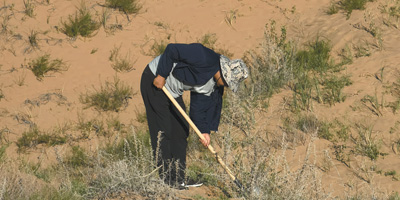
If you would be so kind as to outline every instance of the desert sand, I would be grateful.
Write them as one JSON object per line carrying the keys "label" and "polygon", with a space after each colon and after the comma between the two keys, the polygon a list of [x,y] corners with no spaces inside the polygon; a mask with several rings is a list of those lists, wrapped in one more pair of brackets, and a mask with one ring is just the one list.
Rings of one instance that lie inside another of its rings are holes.
{"label": "desert sand", "polygon": [[[332,56],[338,58],[343,49],[366,44],[371,55],[358,58],[354,56],[353,63],[346,65],[345,73],[350,75],[353,84],[345,88],[346,100],[333,106],[315,105],[314,112],[319,119],[332,120],[336,118],[350,122],[365,122],[373,125],[373,137],[381,141],[381,151],[385,155],[372,162],[364,157],[356,156],[349,167],[333,158],[333,168],[328,172],[321,171],[324,190],[332,193],[332,197],[339,196],[350,188],[366,188],[373,185],[375,189],[385,193],[400,192],[400,180],[389,176],[384,176],[384,172],[393,170],[400,174],[400,155],[396,145],[400,145],[400,129],[396,126],[400,121],[399,114],[383,106],[378,117],[359,101],[366,95],[377,95],[380,102],[384,104],[395,101],[397,97],[390,93],[387,86],[399,80],[400,41],[399,22],[392,19],[392,25],[385,24],[386,15],[381,12],[381,7],[395,1],[379,0],[368,3],[365,10],[354,10],[348,20],[344,11],[331,15],[325,14],[332,1],[326,0],[226,0],[222,1],[210,0],[152,0],[140,1],[143,7],[137,15],[127,15],[111,9],[107,25],[118,24],[120,28],[112,32],[100,27],[92,37],[69,38],[59,30],[65,20],[75,13],[80,4],[79,0],[52,0],[48,3],[38,0],[34,1],[34,17],[29,17],[24,12],[25,8],[22,0],[4,0],[0,12],[3,29],[0,35],[0,92],[4,97],[0,99],[0,142],[9,144],[6,151],[8,159],[23,157],[33,162],[44,159],[43,167],[56,162],[53,147],[39,145],[25,153],[19,153],[15,143],[33,123],[42,130],[51,130],[79,122],[79,117],[105,119],[111,116],[117,117],[122,123],[144,126],[136,121],[137,113],[145,111],[139,90],[141,72],[153,58],[151,48],[154,43],[162,41],[169,43],[188,43],[199,42],[200,38],[207,34],[215,34],[217,47],[226,49],[233,54],[232,58],[241,58],[248,51],[257,50],[264,37],[265,26],[275,20],[276,27],[285,26],[287,30],[287,38],[296,42],[300,46],[317,37],[329,40],[332,47]],[[124,110],[117,112],[99,112],[92,108],[87,108],[79,100],[81,95],[96,88],[106,81],[112,81],[116,75],[135,92]],[[27,66],[33,59],[48,53],[52,59],[62,59],[68,66],[68,70],[47,75],[41,81],[37,79]],[[267,130],[273,132],[279,129],[279,121],[284,97],[290,96],[288,87],[271,98],[268,112],[260,113],[258,122]],[[128,72],[117,72],[111,67],[110,50],[120,46],[122,55],[127,55],[134,63],[134,69]],[[287,158],[294,171],[305,156],[307,146],[299,144],[287,151]],[[91,133],[88,138],[72,142],[93,150],[103,141]],[[318,138],[315,144],[316,156],[323,155],[324,151],[334,152],[331,142]],[[100,18],[101,13],[105,9],[100,1],[88,0],[84,2],[96,18]],[[362,163],[378,168],[382,173],[369,173],[372,177],[362,178]],[[37,47],[32,47],[29,43],[29,36],[33,31],[37,33]],[[207,195],[208,187],[191,191],[190,195]],[[372,26],[379,31],[379,36],[373,37],[369,31]],[[62,152],[68,152],[69,143],[57,147]],[[46,93],[51,98],[47,101],[40,101],[40,97]],[[28,103],[39,99],[39,104]],[[71,130],[70,135],[78,134]],[[371,180],[369,184],[365,179]]]}

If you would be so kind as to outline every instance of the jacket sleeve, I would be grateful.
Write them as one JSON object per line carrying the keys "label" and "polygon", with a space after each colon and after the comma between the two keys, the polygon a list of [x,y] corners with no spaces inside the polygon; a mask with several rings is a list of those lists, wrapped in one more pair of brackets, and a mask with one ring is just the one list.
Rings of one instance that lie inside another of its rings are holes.
{"label": "jacket sleeve", "polygon": [[210,133],[210,131],[217,131],[219,126],[222,106],[222,101],[223,87],[218,88],[209,96],[193,92],[191,92],[190,115],[191,119],[202,133]]}

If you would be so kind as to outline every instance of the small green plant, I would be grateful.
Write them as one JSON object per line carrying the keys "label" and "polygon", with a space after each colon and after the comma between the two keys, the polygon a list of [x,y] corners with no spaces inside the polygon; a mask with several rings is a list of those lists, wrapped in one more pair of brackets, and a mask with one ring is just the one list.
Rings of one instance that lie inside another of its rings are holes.
{"label": "small green plant", "polygon": [[225,22],[232,28],[234,29],[233,24],[235,23],[238,16],[238,9],[234,9],[236,10],[231,10],[228,12],[226,12],[225,18]]}
{"label": "small green plant", "polygon": [[110,82],[106,81],[104,85],[102,85],[98,91],[96,88],[94,92],[88,92],[85,94],[81,94],[80,99],[81,103],[86,104],[86,108],[93,107],[98,110],[105,111],[113,111],[117,112],[127,107],[128,103],[128,99],[132,97],[134,94],[131,87],[124,84],[120,80],[116,75],[114,78],[114,82]]}
{"label": "small green plant", "polygon": [[95,31],[99,29],[100,25],[100,23],[94,20],[90,12],[84,3],[84,1],[82,1],[81,6],[75,14],[76,15],[70,15],[67,22],[62,22],[61,21],[62,25],[61,31],[65,34],[70,37],[75,38],[78,36],[87,37],[91,37],[93,36]]}
{"label": "small green plant", "polygon": [[202,44],[206,47],[211,49],[215,49],[215,45],[217,41],[217,37],[215,33],[210,33],[203,35],[199,40],[198,38],[198,42]]}
{"label": "small green plant", "polygon": [[150,52],[149,54],[154,57],[156,57],[164,53],[165,50],[168,44],[166,41],[162,40],[160,41],[154,41],[153,45],[151,47]]}
{"label": "small green plant", "polygon": [[19,151],[24,151],[28,149],[28,148],[32,148],[39,144],[43,144],[51,146],[67,143],[67,139],[66,137],[53,134],[43,133],[35,126],[36,127],[31,128],[27,131],[23,133],[22,137],[19,138],[16,143],[17,146]]}
{"label": "small green plant", "polygon": [[381,155],[380,150],[380,146],[379,141],[376,140],[373,136],[373,126],[366,126],[358,124],[357,123],[358,137],[358,138],[354,140],[356,144],[356,151],[361,154],[361,155],[366,156],[372,160],[375,160]]}
{"label": "small green plant", "polygon": [[38,57],[38,58],[32,61],[28,64],[28,68],[31,70],[38,80],[42,80],[44,76],[48,74],[49,73],[54,73],[62,71],[66,71],[68,67],[67,66],[63,60],[59,59],[51,60],[49,54],[46,54],[46,55]]}
{"label": "small green plant", "polygon": [[142,7],[138,2],[137,0],[106,0],[105,5],[110,8],[116,9],[126,14],[137,14],[140,10]]}
{"label": "small green plant", "polygon": [[198,42],[204,45],[204,46],[213,50],[219,54],[226,56],[230,58],[233,57],[233,53],[229,52],[229,50],[220,48],[217,48],[216,44],[217,40],[217,37],[215,33],[210,33],[203,35],[199,40],[198,38]]}
{"label": "small green plant", "polygon": [[337,4],[338,3],[336,3],[333,1],[331,1],[330,6],[329,6],[327,11],[325,12],[329,15],[332,15],[337,13],[339,12],[339,8]]}
{"label": "small green plant", "polygon": [[400,12],[400,2],[398,1],[389,1],[385,3],[387,4],[380,7],[382,13],[387,15],[387,17],[384,17],[383,22],[384,20],[384,24],[388,26],[392,26],[398,29],[399,28]]}
{"label": "small green plant", "polygon": [[336,135],[339,141],[346,142],[349,138],[349,134],[350,130],[349,126],[348,126],[337,120],[335,120],[335,124],[334,122],[336,128],[335,133],[336,131]]}
{"label": "small green plant", "polygon": [[106,8],[107,9],[103,9],[100,17],[100,23],[106,31],[107,27],[107,22],[110,17],[111,14],[110,9]]}
{"label": "small green plant", "polygon": [[137,110],[135,111],[136,115],[136,119],[139,123],[143,123],[142,124],[147,122],[147,115],[145,111],[139,112],[141,111]]}
{"label": "small green plant", "polygon": [[117,72],[129,72],[133,70],[134,70],[133,64],[134,66],[135,62],[136,61],[132,61],[130,57],[130,53],[127,53],[124,58],[122,55],[121,57],[120,52],[121,46],[119,47],[113,47],[115,48],[111,50],[109,59],[112,63],[112,68]]}
{"label": "small green plant", "polygon": [[32,30],[29,36],[28,37],[29,48],[28,46],[25,50],[25,52],[29,52],[33,50],[40,49],[39,46],[38,40],[38,36],[39,32]]}
{"label": "small green plant", "polygon": [[340,58],[341,56],[341,61],[340,65],[345,65],[354,63],[353,62],[353,55],[352,48],[348,45],[346,45],[345,48],[343,48],[339,54]]}
{"label": "small green plant", "polygon": [[8,146],[9,145],[4,145],[0,146],[0,164],[5,161],[6,157],[6,150]]}
{"label": "small green plant", "polygon": [[89,158],[85,152],[86,151],[79,146],[72,146],[71,153],[70,155],[66,157],[65,163],[70,166],[74,168],[88,166],[89,162]]}
{"label": "small green plant", "polygon": [[386,176],[392,176],[396,175],[396,171],[394,170],[390,171],[388,171],[383,174]]}
{"label": "small green plant", "polygon": [[353,10],[364,10],[367,2],[373,2],[373,0],[340,0],[339,3],[340,9],[344,10],[346,13],[348,18],[349,18]]}
{"label": "small green plant", "polygon": [[52,170],[53,169],[42,169],[40,160],[38,163],[36,163],[28,162],[24,160],[22,160],[20,167],[21,170],[27,172],[25,173],[31,174],[40,179],[44,180],[44,181],[49,183]]}
{"label": "small green plant", "polygon": [[91,50],[90,54],[95,54],[98,50],[98,48],[95,48]]}
{"label": "small green plant", "polygon": [[396,192],[392,193],[389,197],[388,200],[400,200],[400,196],[398,192]]}
{"label": "small green plant", "polygon": [[350,154],[346,145],[334,145],[333,147],[335,150],[334,154],[335,154],[336,159],[344,164],[348,167],[350,167]]}
{"label": "small green plant", "polygon": [[319,128],[320,124],[319,120],[316,117],[316,116],[310,114],[306,114],[304,115],[299,115],[298,119],[296,123],[298,129],[306,133],[316,133]]}
{"label": "small green plant", "polygon": [[76,127],[81,133],[81,136],[77,139],[87,139],[92,131],[93,132],[97,135],[100,136],[108,136],[111,134],[110,133],[105,127],[103,120],[97,119],[85,120],[82,116],[78,116],[78,123]]}
{"label": "small green plant", "polygon": [[31,1],[32,0],[23,0],[24,6],[24,10],[25,8],[24,12],[27,16],[31,17],[31,18],[35,16],[34,11],[35,6],[34,5]]}
{"label": "small green plant", "polygon": [[383,98],[383,93],[382,96],[382,100],[380,101],[376,93],[376,91],[374,95],[375,96],[368,95],[364,96],[361,100],[362,103],[371,111],[376,115],[379,116],[383,116],[382,109],[384,107]]}
{"label": "small green plant", "polygon": [[5,94],[4,96],[2,89],[0,89],[0,102],[4,97],[5,99]]}
{"label": "small green plant", "polygon": [[343,88],[352,84],[351,80],[350,80],[349,76],[341,76],[339,77],[335,75],[326,78],[322,84],[324,86],[323,91],[323,101],[328,104],[331,105],[335,104],[337,102],[339,103],[344,101],[346,97],[342,92]]}

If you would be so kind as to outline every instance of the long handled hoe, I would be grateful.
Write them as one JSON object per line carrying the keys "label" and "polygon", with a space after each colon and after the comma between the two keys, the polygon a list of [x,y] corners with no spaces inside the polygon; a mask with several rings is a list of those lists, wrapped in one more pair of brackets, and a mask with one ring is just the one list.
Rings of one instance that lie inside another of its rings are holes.
{"label": "long handled hoe", "polygon": [[[162,89],[164,92],[175,106],[186,120],[200,138],[200,139],[204,140],[205,139],[200,131],[193,122],[190,118],[177,102],[167,89],[166,90],[165,85]],[[234,176],[232,172],[226,165],[222,159],[217,153],[211,145],[208,145],[208,148],[213,155],[214,155],[216,159],[219,163],[224,169],[228,174],[236,185],[242,190],[244,190],[244,189],[240,181]]]}

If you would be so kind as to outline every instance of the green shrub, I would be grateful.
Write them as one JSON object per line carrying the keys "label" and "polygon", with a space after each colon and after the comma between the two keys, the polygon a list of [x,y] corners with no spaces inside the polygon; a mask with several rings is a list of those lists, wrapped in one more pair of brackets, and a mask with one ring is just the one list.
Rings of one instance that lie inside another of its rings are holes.
{"label": "green shrub", "polygon": [[93,33],[100,28],[100,23],[94,20],[91,14],[84,4],[85,3],[82,3],[81,8],[79,8],[75,15],[70,15],[67,22],[62,22],[62,26],[61,31],[65,34],[70,37],[76,37],[80,35],[80,36],[85,37],[89,37],[93,36]]}
{"label": "green shrub", "polygon": [[85,152],[81,147],[77,146],[73,146],[71,152],[71,153],[66,159],[66,164],[73,167],[74,168],[88,166],[89,162],[88,157]]}
{"label": "green shrub", "polygon": [[17,146],[19,151],[23,151],[29,148],[35,147],[36,145],[41,144],[45,144],[51,146],[67,143],[67,138],[65,137],[52,134],[42,133],[36,126],[23,133],[22,137],[19,138],[16,143]]}
{"label": "green shrub", "polygon": [[282,26],[280,36],[276,32],[275,23],[273,20],[270,25],[266,24],[266,29],[264,35],[264,40],[260,47],[261,51],[259,52],[251,51],[246,53],[244,60],[249,67],[249,76],[243,86],[245,87],[240,91],[239,95],[248,98],[252,98],[254,101],[258,99],[264,99],[270,97],[293,79],[293,63],[295,56],[296,47],[290,42],[286,40],[286,28]]}
{"label": "green shrub", "polygon": [[296,53],[295,73],[299,73],[301,74],[305,71],[312,71],[316,72],[320,74],[325,73],[329,71],[335,70],[337,66],[334,64],[332,59],[330,58],[331,46],[327,41],[317,38],[315,41],[311,42],[307,45],[305,50],[301,50]]}
{"label": "green shrub", "polygon": [[327,77],[321,85],[323,86],[323,99],[324,103],[329,103],[327,104],[332,105],[336,103],[344,102],[344,101],[346,97],[342,92],[343,88],[352,84],[352,82],[349,77],[350,76],[342,76],[330,75],[332,76]]}
{"label": "green shrub", "polygon": [[88,106],[85,108],[93,107],[98,110],[107,111],[113,111],[117,112],[127,107],[128,103],[128,99],[132,97],[134,94],[131,87],[121,83],[119,77],[114,77],[114,81],[113,83],[106,81],[104,85],[101,85],[100,90],[96,90],[93,92],[80,95],[80,102]]}
{"label": "green shrub", "polygon": [[59,59],[51,60],[49,54],[46,54],[46,55],[38,57],[38,58],[32,61],[28,64],[28,68],[31,70],[38,80],[42,80],[44,76],[48,74],[49,73],[53,73],[62,71],[66,71],[68,68],[66,64],[63,60]]}
{"label": "green shrub", "polygon": [[339,3],[340,9],[344,10],[347,14],[347,15],[349,18],[353,10],[364,10],[367,2],[373,2],[373,0],[340,0]]}
{"label": "green shrub", "polygon": [[135,14],[139,12],[142,7],[138,2],[137,0],[106,0],[105,5],[110,8],[116,9],[127,14]]}
{"label": "green shrub", "polygon": [[23,0],[24,6],[25,10],[24,8],[24,12],[27,16],[31,17],[31,18],[35,16],[34,11],[34,7],[35,7],[31,1],[32,0]]}
{"label": "green shrub", "polygon": [[379,156],[381,154],[380,151],[380,145],[378,141],[374,138],[372,134],[373,132],[373,126],[367,126],[357,124],[358,136],[359,136],[356,141],[355,139],[356,147],[356,151],[361,154],[361,155],[366,156],[372,160],[376,160]]}

